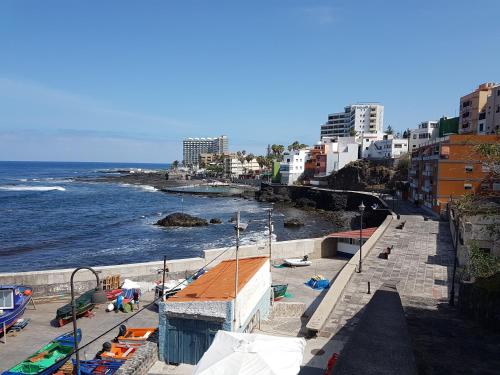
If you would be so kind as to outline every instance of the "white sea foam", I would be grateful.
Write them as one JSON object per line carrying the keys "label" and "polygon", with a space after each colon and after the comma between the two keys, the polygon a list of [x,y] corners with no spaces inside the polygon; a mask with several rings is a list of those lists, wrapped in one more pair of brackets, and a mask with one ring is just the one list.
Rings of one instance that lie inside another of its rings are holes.
{"label": "white sea foam", "polygon": [[9,191],[52,191],[56,190],[59,191],[63,191],[67,190],[63,187],[59,186],[27,186],[16,185],[12,186],[0,186],[0,190]]}
{"label": "white sea foam", "polygon": [[155,192],[159,190],[154,187],[149,185],[130,184],[126,183],[120,183],[119,185],[122,187],[126,187],[131,188],[129,187],[136,188],[137,188],[147,192]]}

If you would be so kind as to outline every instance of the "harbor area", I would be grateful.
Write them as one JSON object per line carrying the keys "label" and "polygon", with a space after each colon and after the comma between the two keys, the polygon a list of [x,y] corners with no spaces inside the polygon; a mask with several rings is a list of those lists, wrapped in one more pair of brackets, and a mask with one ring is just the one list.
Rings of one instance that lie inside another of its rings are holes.
{"label": "harbor area", "polygon": [[[288,284],[287,292],[281,300],[274,303],[273,308],[268,320],[263,320],[255,326],[253,332],[267,335],[305,337],[305,324],[326,293],[325,289],[316,290],[305,284],[313,277],[320,275],[329,281],[333,280],[347,262],[348,258],[321,258],[311,260],[312,265],[304,267],[285,267],[277,260],[273,260],[272,268],[272,284]],[[36,311],[30,305],[22,318],[30,320],[28,325],[22,330],[0,338],[0,369],[5,370],[17,364],[59,335],[72,330],[72,323],[59,327],[52,321],[58,308],[69,302],[69,299],[60,299],[49,302],[36,299]],[[158,327],[158,307],[154,304],[132,318],[133,313],[113,312],[105,312],[105,305],[96,306],[92,312],[92,316],[78,318],[78,326],[82,331],[82,340],[79,346],[83,346],[122,321],[130,317],[124,324],[128,327]],[[318,368],[325,367],[328,360],[328,353],[318,355],[317,348],[323,348],[326,343],[326,339],[320,337],[308,340],[303,363],[312,364],[311,360],[317,358]],[[80,351],[80,359],[93,359],[97,351],[101,349],[104,342],[113,340],[118,332],[118,327],[111,331]],[[192,371],[193,365],[172,366],[159,361],[151,368],[150,373],[165,374],[186,374]],[[141,299],[141,308],[154,300],[154,292],[146,292]]]}

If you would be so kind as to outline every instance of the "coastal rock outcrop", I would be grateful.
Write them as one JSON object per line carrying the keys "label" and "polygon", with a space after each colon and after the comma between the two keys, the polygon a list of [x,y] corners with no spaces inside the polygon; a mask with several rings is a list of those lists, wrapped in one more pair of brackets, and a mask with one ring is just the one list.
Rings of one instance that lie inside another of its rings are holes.
{"label": "coastal rock outcrop", "polygon": [[221,224],[222,222],[223,221],[219,218],[213,218],[211,219],[210,220],[210,224]]}
{"label": "coastal rock outcrop", "polygon": [[292,219],[285,220],[284,223],[284,227],[291,228],[296,228],[302,226],[304,226],[304,223],[298,219],[296,218],[290,218]]}
{"label": "coastal rock outcrop", "polygon": [[207,220],[182,213],[174,213],[169,215],[164,218],[157,221],[156,225],[167,227],[191,227],[204,226],[208,225]]}

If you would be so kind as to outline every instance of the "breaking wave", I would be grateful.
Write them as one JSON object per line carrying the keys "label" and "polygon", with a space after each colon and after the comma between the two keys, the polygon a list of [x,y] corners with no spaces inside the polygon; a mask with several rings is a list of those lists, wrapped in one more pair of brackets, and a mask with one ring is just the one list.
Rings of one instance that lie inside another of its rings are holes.
{"label": "breaking wave", "polygon": [[22,186],[17,185],[13,186],[0,186],[0,190],[9,191],[55,191],[53,190],[61,191],[65,191],[67,190],[63,187],[59,186]]}

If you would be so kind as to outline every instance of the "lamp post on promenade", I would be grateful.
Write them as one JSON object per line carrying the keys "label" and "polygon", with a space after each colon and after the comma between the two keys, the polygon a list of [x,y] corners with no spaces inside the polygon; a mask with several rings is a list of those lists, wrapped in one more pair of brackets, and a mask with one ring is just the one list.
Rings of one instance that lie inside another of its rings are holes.
{"label": "lamp post on promenade", "polygon": [[70,280],[71,290],[71,305],[72,309],[73,331],[74,349],[76,357],[75,370],[76,375],[80,375],[80,367],[78,346],[77,331],[77,316],[75,299],[74,290],[74,275],[80,270],[85,269],[89,270],[94,274],[96,278],[97,284],[96,290],[92,296],[92,302],[98,304],[107,302],[107,298],[105,293],[102,289],[100,283],[99,277],[97,273],[93,268],[89,267],[79,267],[72,272]]}
{"label": "lamp post on promenade", "polygon": [[362,271],[362,239],[363,219],[363,213],[365,209],[365,207],[362,201],[358,208],[360,212],[360,229],[359,246],[360,244],[359,252],[359,256],[358,273],[361,273]]}

